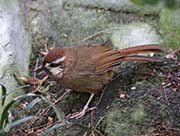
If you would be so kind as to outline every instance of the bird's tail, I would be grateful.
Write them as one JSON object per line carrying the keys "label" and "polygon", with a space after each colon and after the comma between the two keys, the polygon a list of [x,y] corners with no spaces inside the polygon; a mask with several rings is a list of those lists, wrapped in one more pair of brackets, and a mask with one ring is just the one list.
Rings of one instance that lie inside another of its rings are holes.
{"label": "bird's tail", "polygon": [[118,50],[119,53],[121,54],[123,58],[122,59],[126,61],[161,61],[161,59],[159,58],[145,56],[139,55],[132,55],[135,54],[140,53],[151,52],[155,52],[159,53],[163,52],[162,48],[159,45],[153,44],[149,45],[143,45],[132,47],[130,47],[123,49]]}
{"label": "bird's tail", "polygon": [[141,55],[137,55],[137,53],[152,52],[163,52],[162,48],[160,46],[154,45],[140,45],[142,46],[131,47],[123,49],[117,50],[108,50],[96,58],[96,72],[98,73],[102,73],[107,71],[112,70],[112,68],[120,64],[125,61],[145,61],[158,62],[163,61],[159,58]]}
{"label": "bird's tail", "polygon": [[119,50],[120,53],[125,54],[130,54],[144,52],[163,52],[162,48],[158,45],[154,44],[151,44],[147,45],[143,45],[131,47],[126,48],[122,49]]}

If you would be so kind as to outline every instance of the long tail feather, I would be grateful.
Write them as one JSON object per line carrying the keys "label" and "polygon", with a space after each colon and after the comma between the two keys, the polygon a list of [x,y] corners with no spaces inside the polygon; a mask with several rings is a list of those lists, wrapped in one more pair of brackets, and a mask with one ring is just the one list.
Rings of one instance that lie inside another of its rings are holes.
{"label": "long tail feather", "polygon": [[152,45],[144,45],[132,47],[127,48],[118,50],[114,50],[108,51],[102,54],[97,57],[96,58],[96,72],[99,73],[103,73],[108,70],[110,69],[110,70],[114,67],[120,64],[124,61],[148,61],[155,62],[159,62],[163,61],[159,58],[144,56],[136,55],[137,53],[150,52],[163,52],[162,48],[160,46],[154,45],[150,44]]}
{"label": "long tail feather", "polygon": [[157,44],[152,44],[148,45],[144,45],[132,47],[130,47],[123,49],[118,50],[118,52],[122,54],[127,54],[125,55],[130,54],[145,52],[163,52],[162,48],[161,47],[156,45]]}
{"label": "long tail feather", "polygon": [[148,61],[157,62],[161,62],[162,60],[163,59],[152,57],[145,56],[141,56],[135,55],[137,56],[133,55],[135,56],[127,56],[124,58],[122,59],[125,61]]}

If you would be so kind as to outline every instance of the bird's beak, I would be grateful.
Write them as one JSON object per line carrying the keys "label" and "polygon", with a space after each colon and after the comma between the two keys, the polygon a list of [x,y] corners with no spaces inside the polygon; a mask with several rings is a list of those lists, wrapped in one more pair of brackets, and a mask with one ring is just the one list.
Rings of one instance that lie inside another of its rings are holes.
{"label": "bird's beak", "polygon": [[42,65],[39,66],[33,71],[36,72],[46,71],[46,68]]}

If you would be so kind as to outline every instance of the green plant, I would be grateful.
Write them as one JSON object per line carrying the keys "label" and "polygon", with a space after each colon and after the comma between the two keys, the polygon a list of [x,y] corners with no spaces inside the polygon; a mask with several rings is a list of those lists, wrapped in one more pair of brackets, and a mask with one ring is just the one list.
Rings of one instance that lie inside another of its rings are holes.
{"label": "green plant", "polygon": [[[42,95],[29,93],[27,94],[20,95],[16,97],[11,101],[7,104],[6,105],[3,109],[2,113],[0,117],[0,135],[3,135],[5,131],[6,132],[9,132],[11,129],[16,127],[16,126],[31,120],[36,117],[34,116],[28,116],[17,120],[13,122],[10,122],[8,118],[9,114],[10,111],[13,106],[19,102],[19,101],[28,97],[34,97],[36,98],[32,100],[27,107],[30,108],[27,110],[30,110],[35,104],[39,102],[39,98],[40,99],[44,101],[50,105],[54,110],[57,116],[61,123],[60,124],[56,124],[55,126],[50,128],[45,131],[44,135],[57,128],[65,124],[66,123],[64,115],[60,110],[60,109],[56,107],[56,105],[51,102]],[[6,98],[9,94],[5,93],[7,92],[6,88],[2,85],[1,84],[2,90],[2,96],[0,98],[2,100],[2,104],[4,104],[6,99]]]}
{"label": "green plant", "polygon": [[[16,126],[24,122],[31,120],[34,117],[32,116],[28,116],[24,118],[14,121],[16,122],[9,123],[8,121],[8,117],[10,109],[12,108],[14,104],[18,102],[20,100],[24,98],[29,96],[33,96],[35,94],[28,95],[30,94],[25,94],[27,95],[22,95],[15,98],[6,105],[5,106],[3,109],[0,119],[0,135],[1,135],[5,132],[9,131],[11,128]],[[6,98],[9,94],[6,93],[7,91],[5,87],[6,86],[1,85],[2,89],[2,97],[1,95],[0,99],[2,99],[1,107],[2,106],[4,106]]]}

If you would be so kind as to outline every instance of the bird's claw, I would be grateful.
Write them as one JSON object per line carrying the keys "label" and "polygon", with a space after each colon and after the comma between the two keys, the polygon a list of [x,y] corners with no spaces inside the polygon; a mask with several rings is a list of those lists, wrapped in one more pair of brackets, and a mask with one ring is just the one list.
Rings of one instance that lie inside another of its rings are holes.
{"label": "bird's claw", "polygon": [[38,51],[39,54],[43,56],[46,56],[49,52],[49,51],[53,49],[54,48],[48,48],[47,44],[43,45],[45,46],[45,51]]}

